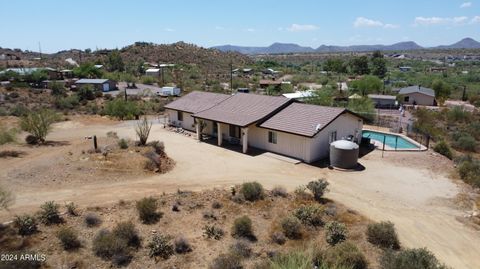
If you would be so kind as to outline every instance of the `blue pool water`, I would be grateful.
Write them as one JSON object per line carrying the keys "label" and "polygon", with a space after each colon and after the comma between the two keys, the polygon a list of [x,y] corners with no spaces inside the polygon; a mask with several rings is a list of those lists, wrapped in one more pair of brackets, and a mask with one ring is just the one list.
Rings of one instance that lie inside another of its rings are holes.
{"label": "blue pool water", "polygon": [[367,138],[371,138],[373,140],[380,141],[378,142],[383,143],[385,136],[385,145],[386,145],[392,148],[403,149],[414,149],[418,148],[418,146],[412,143],[400,136],[399,136],[392,134],[388,134],[377,132],[364,130],[362,133],[362,136]]}

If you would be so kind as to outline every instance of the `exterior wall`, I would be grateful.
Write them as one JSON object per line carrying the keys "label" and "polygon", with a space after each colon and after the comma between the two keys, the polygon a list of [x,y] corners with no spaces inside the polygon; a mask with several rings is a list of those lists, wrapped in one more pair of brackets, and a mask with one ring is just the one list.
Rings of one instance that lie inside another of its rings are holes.
{"label": "exterior wall", "polygon": [[[401,95],[401,102],[404,104],[409,104],[413,105],[414,101],[418,105],[434,106],[434,97],[419,93],[411,93],[406,95]],[[407,102],[403,101],[405,96],[409,96],[409,101]]]}
{"label": "exterior wall", "polygon": [[385,99],[371,98],[371,100],[372,100],[374,104],[382,106],[386,106],[391,105],[391,106],[395,105],[396,100]]}
{"label": "exterior wall", "polygon": [[159,73],[160,73],[159,71],[153,72],[155,71],[148,71],[150,72],[146,72],[145,75],[148,76],[155,77],[159,77]]}
{"label": "exterior wall", "polygon": [[167,109],[166,108],[166,112],[168,116],[169,122],[171,124],[175,126],[180,127],[187,130],[196,132],[195,131],[194,120],[191,113],[183,112],[183,121],[179,121],[177,117],[177,110]]}
{"label": "exterior wall", "polygon": [[347,113],[340,116],[333,122],[311,139],[309,139],[309,143],[306,148],[308,149],[306,162],[308,163],[312,162],[328,157],[329,152],[330,140],[330,136],[332,132],[337,131],[336,139],[338,140],[353,134],[359,141],[362,135],[361,131],[363,127],[363,121],[359,120],[359,118]]}
{"label": "exterior wall", "polygon": [[295,135],[278,131],[273,131],[277,133],[277,144],[273,144],[268,142],[268,131],[270,130],[254,126],[250,126],[248,133],[248,140],[249,146],[276,153],[288,156],[307,162],[307,147],[309,138],[303,136]]}

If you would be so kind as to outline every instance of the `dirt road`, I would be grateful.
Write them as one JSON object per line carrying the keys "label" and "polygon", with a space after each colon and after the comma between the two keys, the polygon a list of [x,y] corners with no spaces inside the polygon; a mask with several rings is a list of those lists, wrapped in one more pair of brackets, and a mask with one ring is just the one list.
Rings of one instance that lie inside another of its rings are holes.
{"label": "dirt road", "polygon": [[[167,154],[177,162],[173,171],[163,175],[143,176],[117,181],[102,180],[58,188],[36,186],[26,187],[16,191],[16,200],[10,212],[31,211],[46,200],[54,200],[58,202],[73,201],[83,206],[93,206],[97,204],[115,203],[122,199],[128,200],[165,192],[172,192],[178,189],[199,190],[217,187],[222,188],[246,181],[256,180],[268,188],[278,185],[284,186],[291,190],[313,179],[324,177],[330,182],[330,191],[327,196],[349,207],[374,220],[389,220],[395,223],[403,245],[409,247],[426,247],[432,251],[444,262],[454,268],[480,268],[480,233],[464,226],[455,219],[462,215],[462,211],[455,209],[452,200],[459,191],[456,184],[452,183],[443,172],[437,172],[422,162],[441,162],[428,153],[389,153],[382,159],[380,152],[373,152],[361,159],[361,164],[367,169],[356,172],[346,172],[324,169],[304,164],[293,164],[260,154],[255,156],[245,155],[238,152],[199,142],[191,138],[165,130],[158,123],[152,129],[151,139],[165,141]],[[88,124],[84,122],[65,122],[57,125],[48,139],[60,141],[69,141],[73,144],[62,151],[74,150],[75,141],[81,141],[85,136],[94,134],[101,136],[112,130],[117,132],[120,137],[134,138],[134,133],[130,122],[115,124]],[[11,169],[18,169],[19,164],[33,166],[53,156],[54,152],[46,152],[42,154],[29,154],[19,160],[9,160],[0,164],[0,180],[7,183],[11,180],[6,176]],[[8,214],[2,213],[1,219],[10,218],[12,213]]]}

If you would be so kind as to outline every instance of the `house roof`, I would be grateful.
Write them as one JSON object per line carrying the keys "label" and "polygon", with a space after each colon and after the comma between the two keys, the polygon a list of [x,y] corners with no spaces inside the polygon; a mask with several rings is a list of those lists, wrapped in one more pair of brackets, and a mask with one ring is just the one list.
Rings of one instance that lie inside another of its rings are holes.
{"label": "house roof", "polygon": [[150,69],[146,69],[145,72],[158,72],[161,70],[158,68],[148,68]]}
{"label": "house roof", "polygon": [[396,96],[390,95],[386,95],[372,94],[368,94],[368,97],[372,99],[376,99],[391,100],[396,100]]}
{"label": "house roof", "polygon": [[79,79],[79,80],[74,83],[76,84],[102,84],[109,81],[108,79]]}
{"label": "house roof", "polygon": [[294,134],[303,136],[312,137],[314,136],[333,121],[339,116],[344,113],[348,113],[355,114],[343,108],[322,106],[300,103],[293,103],[288,106],[261,124],[260,127]]}
{"label": "house roof", "polygon": [[297,99],[313,97],[314,96],[314,92],[312,90],[309,90],[305,91],[297,91],[293,93],[285,93],[281,95],[283,96],[290,99]]}
{"label": "house roof", "polygon": [[210,108],[232,96],[228,95],[215,93],[194,91],[166,105],[165,104],[165,108],[170,109],[182,111],[190,113],[196,113]]}
{"label": "house roof", "polygon": [[419,93],[433,97],[435,97],[435,92],[433,89],[427,88],[420,86],[408,86],[410,87],[401,88],[399,92],[400,95],[403,95],[413,93]]}
{"label": "house roof", "polygon": [[238,93],[214,106],[206,110],[200,112],[193,115],[193,117],[205,119],[240,126],[246,126],[261,120],[274,113],[292,101],[289,99],[284,97],[260,95],[243,93]]}

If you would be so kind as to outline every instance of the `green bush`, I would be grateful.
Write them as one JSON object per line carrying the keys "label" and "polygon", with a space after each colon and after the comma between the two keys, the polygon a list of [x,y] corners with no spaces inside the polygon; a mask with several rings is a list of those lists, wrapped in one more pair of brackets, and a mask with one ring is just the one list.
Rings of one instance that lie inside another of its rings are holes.
{"label": "green bush", "polygon": [[51,130],[51,125],[59,119],[59,116],[55,112],[46,109],[42,109],[42,110],[31,112],[21,118],[20,125],[23,130],[29,133],[36,138],[37,142],[44,142],[47,135]]}
{"label": "green bush", "polygon": [[59,204],[58,204],[53,201],[48,201],[41,205],[41,209],[38,214],[39,214],[39,218],[43,223],[48,225],[60,223],[62,222],[62,218],[60,217],[59,208]]}
{"label": "green bush", "polygon": [[158,235],[154,235],[150,243],[148,244],[149,252],[150,257],[160,257],[164,259],[168,259],[170,256],[174,254],[174,248],[173,244],[170,243],[171,237],[159,234]]}
{"label": "green bush", "polygon": [[299,219],[304,225],[316,226],[320,226],[324,224],[323,220],[322,219],[324,212],[324,210],[322,206],[316,205],[304,205],[294,210],[293,215]]}
{"label": "green bush", "polygon": [[69,227],[61,227],[57,233],[57,237],[60,241],[62,245],[65,250],[71,250],[79,248],[81,244],[77,233],[73,228]]}
{"label": "green bush", "polygon": [[108,101],[105,106],[105,110],[104,113],[109,116],[119,118],[120,120],[129,119],[133,119],[137,116],[140,115],[140,110],[136,102],[132,101],[125,101],[124,99],[118,98],[111,101]]}
{"label": "green bush", "polygon": [[113,235],[127,242],[127,245],[133,247],[137,248],[140,246],[140,242],[141,240],[137,230],[136,231],[135,225],[130,221],[126,221],[128,222],[121,222],[116,224],[116,225],[113,229]]}
{"label": "green bush", "polygon": [[100,230],[94,238],[92,245],[93,252],[98,256],[104,259],[110,259],[116,256],[128,256],[129,251],[127,242],[124,239],[114,236],[114,234],[107,230]]}
{"label": "green bush", "polygon": [[119,148],[123,149],[127,149],[128,147],[128,141],[125,139],[123,138],[119,140],[118,143]]}
{"label": "green bush", "polygon": [[283,232],[287,238],[292,239],[300,239],[302,236],[302,232],[301,223],[297,218],[293,216],[290,216],[285,218],[281,221],[281,225]]}
{"label": "green bush", "polygon": [[347,230],[346,226],[342,223],[336,222],[337,221],[333,221],[328,223],[325,225],[326,232],[325,237],[326,235],[326,242],[329,244],[333,246],[346,240],[347,238]]}
{"label": "green bush", "polygon": [[208,239],[212,238],[216,240],[220,240],[223,237],[224,233],[223,229],[214,225],[207,225],[203,228],[204,230],[204,234]]}
{"label": "green bush", "polygon": [[142,84],[151,85],[153,85],[156,81],[157,80],[153,77],[149,76],[143,76],[141,79]]}
{"label": "green bush", "polygon": [[72,109],[76,107],[80,104],[80,101],[77,95],[72,95],[70,96],[57,98],[54,103],[56,108],[59,109]]}
{"label": "green bush", "polygon": [[385,251],[380,258],[380,264],[382,268],[389,269],[409,269],[413,268],[418,269],[446,269],[447,267],[439,262],[435,256],[431,252],[424,248],[418,249],[412,249],[402,250],[397,252],[391,251]]}
{"label": "green bush", "polygon": [[480,188],[480,161],[470,156],[465,156],[458,161],[458,165],[457,168],[460,176],[462,180],[471,185],[475,187]]}
{"label": "green bush", "polygon": [[18,230],[18,234],[24,236],[30,235],[36,233],[38,230],[37,223],[36,219],[32,216],[28,215],[23,215],[21,216],[16,216],[14,220],[14,225],[16,226]]}
{"label": "green bush", "polygon": [[453,153],[450,147],[446,141],[442,140],[436,144],[433,149],[434,149],[434,151],[448,158],[449,159],[453,159]]}
{"label": "green bush", "polygon": [[232,236],[237,237],[241,237],[245,238],[254,239],[255,237],[252,226],[252,222],[250,218],[247,216],[243,216],[236,219],[235,220],[232,229]]}
{"label": "green bush", "polygon": [[314,268],[312,265],[312,260],[309,254],[305,252],[299,251],[290,252],[285,254],[281,254],[274,257],[270,262],[268,268],[271,269],[310,269]]}
{"label": "green bush", "polygon": [[11,129],[7,129],[3,127],[0,127],[0,145],[6,144],[7,143],[11,143],[16,141],[16,136],[18,132],[18,130],[13,128]]}
{"label": "green bush", "polygon": [[209,267],[211,269],[242,269],[243,267],[241,260],[241,257],[238,256],[231,253],[227,253],[229,254],[221,254],[217,257],[214,259]]}
{"label": "green bush", "polygon": [[151,224],[156,222],[162,217],[163,213],[159,212],[157,212],[157,201],[155,198],[151,197],[147,197],[142,199],[136,203],[136,208],[139,215],[140,220],[145,224]]}
{"label": "green bush", "polygon": [[463,132],[458,132],[460,133],[455,133],[452,138],[453,138],[453,147],[459,150],[474,152],[476,151],[477,143],[474,137],[473,138],[470,134]]}
{"label": "green bush", "polygon": [[327,188],[329,184],[326,180],[322,179],[320,179],[316,181],[312,181],[307,184],[307,188],[311,191],[316,201],[321,201],[324,194],[324,193],[329,190]]}
{"label": "green bush", "polygon": [[367,268],[368,263],[363,253],[353,244],[349,242],[342,242],[328,249],[324,252],[322,257],[316,259],[321,261],[326,265],[330,267],[344,267],[354,269],[363,269]]}
{"label": "green bush", "polygon": [[240,191],[243,195],[247,201],[254,201],[258,200],[263,199],[264,195],[264,191],[263,187],[260,183],[256,182],[247,182],[242,184]]}
{"label": "green bush", "polygon": [[367,236],[367,240],[371,243],[382,248],[387,249],[394,249],[396,250],[400,248],[400,243],[396,232],[393,223],[389,222],[381,222],[368,225],[366,234]]}

